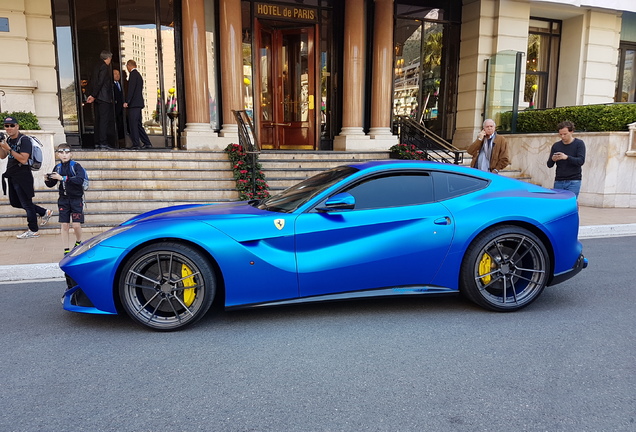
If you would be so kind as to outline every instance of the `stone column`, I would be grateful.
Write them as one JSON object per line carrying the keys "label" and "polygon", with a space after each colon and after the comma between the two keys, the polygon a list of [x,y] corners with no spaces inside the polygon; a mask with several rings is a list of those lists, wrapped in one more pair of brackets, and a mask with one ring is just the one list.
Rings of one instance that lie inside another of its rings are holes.
{"label": "stone column", "polygon": [[343,82],[343,114],[341,134],[334,139],[334,150],[346,150],[351,139],[369,139],[365,135],[363,129],[363,105],[365,58],[365,45],[364,41],[365,25],[365,15],[364,0],[347,0],[345,6],[345,12]]}
{"label": "stone column", "polygon": [[184,144],[189,149],[201,149],[208,148],[207,140],[215,135],[210,126],[210,115],[208,97],[206,40],[205,13],[204,0],[184,0],[182,4],[183,50],[186,111],[186,127],[184,133]]}
{"label": "stone column", "polygon": [[372,139],[378,139],[391,141],[383,144],[387,148],[397,142],[397,137],[392,135],[391,128],[393,61],[393,0],[375,0],[373,55],[372,100],[371,125],[369,134]]}
{"label": "stone column", "polygon": [[223,106],[222,119],[222,129],[219,136],[228,137],[238,137],[238,128],[232,110],[240,110],[244,109],[242,97],[243,74],[242,63],[242,33],[241,0],[219,0],[219,32],[221,49],[219,51],[221,67],[221,78]]}

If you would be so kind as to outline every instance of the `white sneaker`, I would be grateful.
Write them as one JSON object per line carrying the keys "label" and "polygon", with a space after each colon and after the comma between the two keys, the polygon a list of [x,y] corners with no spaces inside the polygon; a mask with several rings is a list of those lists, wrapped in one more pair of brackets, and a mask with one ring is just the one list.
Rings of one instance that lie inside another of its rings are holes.
{"label": "white sneaker", "polygon": [[22,234],[15,236],[19,239],[37,238],[40,236],[39,232],[33,232],[29,230],[28,230]]}
{"label": "white sneaker", "polygon": [[49,220],[53,213],[52,210],[48,209],[47,208],[45,215],[41,216],[41,224],[42,226],[46,225],[49,221]]}

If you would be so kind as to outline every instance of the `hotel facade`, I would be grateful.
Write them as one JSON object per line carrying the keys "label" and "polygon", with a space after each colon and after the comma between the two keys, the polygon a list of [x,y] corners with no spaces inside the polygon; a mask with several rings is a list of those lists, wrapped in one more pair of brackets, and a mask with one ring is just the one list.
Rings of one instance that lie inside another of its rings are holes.
{"label": "hotel facade", "polygon": [[634,0],[306,0],[272,1],[202,0],[0,0],[0,39],[5,53],[0,60],[0,111],[29,111],[36,114],[43,129],[52,133],[56,142],[68,142],[80,148],[93,148],[94,108],[85,102],[101,50],[113,52],[112,68],[120,70],[126,88],[126,61],[134,58],[145,81],[144,123],[155,147],[220,150],[239,139],[234,111],[245,110],[253,121],[256,136],[263,150],[386,150],[398,141],[392,127],[395,115],[408,115],[424,123],[429,129],[460,148],[468,147],[485,118],[495,118],[514,107],[519,110],[618,102],[636,102],[636,7]]}

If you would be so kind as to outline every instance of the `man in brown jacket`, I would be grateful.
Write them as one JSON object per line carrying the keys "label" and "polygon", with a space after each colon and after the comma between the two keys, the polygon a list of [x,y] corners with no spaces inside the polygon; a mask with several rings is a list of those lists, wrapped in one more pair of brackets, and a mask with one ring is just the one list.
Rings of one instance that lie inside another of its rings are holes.
{"label": "man in brown jacket", "polygon": [[468,147],[467,151],[472,157],[471,167],[490,172],[497,173],[510,164],[507,142],[505,138],[496,133],[496,125],[493,119],[486,119],[483,124],[483,128],[478,135],[477,139]]}

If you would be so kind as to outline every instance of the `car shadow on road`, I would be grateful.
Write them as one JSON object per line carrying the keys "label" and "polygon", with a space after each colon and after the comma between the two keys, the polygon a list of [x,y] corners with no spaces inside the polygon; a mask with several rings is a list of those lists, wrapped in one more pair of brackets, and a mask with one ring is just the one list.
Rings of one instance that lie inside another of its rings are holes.
{"label": "car shadow on road", "polygon": [[407,317],[413,314],[432,316],[454,314],[473,313],[484,310],[465,300],[458,294],[446,294],[444,295],[427,295],[331,301],[324,302],[249,308],[234,310],[214,310],[207,314],[197,325],[198,327],[244,325],[259,325],[265,322],[285,322],[291,325],[312,321],[319,322],[323,320],[344,319],[366,319],[370,317],[379,320],[387,318]]}

